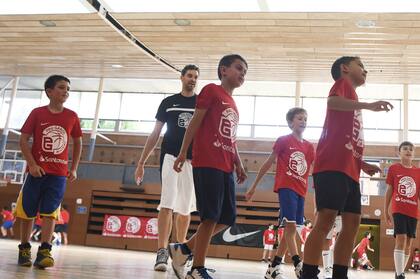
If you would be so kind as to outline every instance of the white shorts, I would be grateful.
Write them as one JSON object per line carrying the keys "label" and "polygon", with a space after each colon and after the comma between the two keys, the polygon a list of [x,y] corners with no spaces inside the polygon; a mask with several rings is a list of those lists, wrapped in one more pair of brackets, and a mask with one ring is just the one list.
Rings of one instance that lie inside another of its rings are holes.
{"label": "white shorts", "polygon": [[269,250],[269,251],[273,250],[273,247],[274,245],[265,244],[264,246],[264,250]]}
{"label": "white shorts", "polygon": [[192,212],[196,211],[196,201],[193,177],[192,166],[190,161],[186,161],[184,164],[181,172],[177,173],[173,168],[176,157],[170,154],[165,154],[162,167],[162,187],[160,204],[157,209],[158,211],[162,208],[172,209],[176,213],[183,215],[188,215]]}
{"label": "white shorts", "polygon": [[338,216],[336,216],[333,227],[332,228],[328,234],[326,238],[326,239],[331,240],[333,238],[334,234],[334,232],[337,233],[341,232],[342,228],[342,219],[340,215]]}

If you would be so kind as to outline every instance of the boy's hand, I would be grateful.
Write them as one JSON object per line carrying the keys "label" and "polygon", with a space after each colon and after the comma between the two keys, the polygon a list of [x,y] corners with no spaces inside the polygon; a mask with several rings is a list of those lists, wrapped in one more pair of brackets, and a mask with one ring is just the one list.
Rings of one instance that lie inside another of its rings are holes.
{"label": "boy's hand", "polygon": [[140,185],[141,181],[142,182],[144,175],[144,165],[140,164],[139,164],[136,169],[135,172],[135,176],[134,174],[135,181],[137,185]]}
{"label": "boy's hand", "polygon": [[385,111],[387,112],[393,109],[393,105],[390,103],[386,101],[378,101],[369,104],[369,108],[367,109],[374,111]]}
{"label": "boy's hand", "polygon": [[29,168],[29,173],[34,177],[41,177],[46,174],[42,167],[40,167],[40,166],[36,164],[32,166],[27,167]]}
{"label": "boy's hand", "polygon": [[371,176],[378,172],[381,172],[381,170],[378,166],[371,164],[369,164],[365,162],[363,162],[362,165],[362,170],[370,176]]}
{"label": "boy's hand", "polygon": [[77,174],[76,170],[71,170],[69,173],[68,177],[67,177],[70,182],[72,182],[76,180],[77,178]]}
{"label": "boy's hand", "polygon": [[387,209],[385,213],[385,218],[388,225],[391,226],[392,226],[392,221],[391,216],[388,211]]}
{"label": "boy's hand", "polygon": [[253,200],[252,199],[252,198],[255,193],[256,187],[253,187],[249,188],[245,195],[246,202],[247,201]]}
{"label": "boy's hand", "polygon": [[247,175],[242,165],[238,166],[237,165],[235,169],[237,177],[237,182],[238,184],[242,184],[247,178]]}
{"label": "boy's hand", "polygon": [[173,168],[177,173],[178,171],[178,173],[182,171],[183,164],[185,163],[186,159],[186,154],[182,153],[180,153],[177,158],[175,162],[174,163]]}

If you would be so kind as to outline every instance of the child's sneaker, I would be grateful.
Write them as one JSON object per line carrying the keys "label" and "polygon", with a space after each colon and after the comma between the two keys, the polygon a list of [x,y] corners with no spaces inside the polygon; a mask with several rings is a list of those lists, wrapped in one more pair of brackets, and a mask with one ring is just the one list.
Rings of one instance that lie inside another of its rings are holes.
{"label": "child's sneaker", "polygon": [[274,266],[270,263],[267,270],[264,278],[267,279],[286,279],[285,275],[281,266],[281,264],[278,264]]}
{"label": "child's sneaker", "polygon": [[207,271],[209,270],[205,268],[198,268],[200,269],[195,268],[188,272],[185,278],[186,279],[210,279],[214,278],[210,276]]}
{"label": "child's sneaker", "polygon": [[24,243],[26,244],[22,244],[18,245],[19,250],[18,261],[18,265],[20,266],[24,266],[29,267],[32,265],[31,256],[31,245],[28,243]]}
{"label": "child's sneaker", "polygon": [[34,263],[34,266],[39,268],[42,269],[54,266],[54,260],[51,254],[51,250],[52,246],[50,244],[46,243],[42,243],[38,250],[36,259]]}
{"label": "child's sneaker", "polygon": [[192,254],[190,250],[186,244],[175,243],[171,243],[168,247],[169,254],[172,260],[172,267],[177,278],[180,279],[184,278],[184,273],[185,267],[192,259]]}
{"label": "child's sneaker", "polygon": [[154,266],[154,270],[157,271],[161,271],[165,272],[167,269],[167,262],[169,257],[168,250],[165,248],[160,248],[157,252],[156,262]]}
{"label": "child's sneaker", "polygon": [[295,271],[296,276],[298,279],[301,278],[302,275],[303,263],[302,261],[300,262],[296,265],[294,272]]}

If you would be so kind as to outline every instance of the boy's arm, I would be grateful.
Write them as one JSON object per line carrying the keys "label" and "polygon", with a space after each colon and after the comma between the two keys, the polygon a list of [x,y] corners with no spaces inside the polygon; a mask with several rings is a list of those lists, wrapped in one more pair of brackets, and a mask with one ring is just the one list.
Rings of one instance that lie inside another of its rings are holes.
{"label": "boy's arm", "polygon": [[255,192],[256,188],[260,181],[270,168],[275,160],[277,155],[276,155],[275,151],[273,151],[263,164],[258,172],[254,182],[250,188],[246,193],[245,198],[246,196],[246,200],[251,200],[251,199]]}
{"label": "boy's arm", "polygon": [[38,165],[34,158],[32,154],[30,145],[29,144],[29,140],[31,136],[31,135],[25,133],[21,133],[20,140],[20,145],[21,151],[26,161],[27,161],[29,172],[32,176],[36,177],[40,177],[44,175],[45,175],[45,171]]}
{"label": "boy's arm", "polygon": [[352,254],[353,253],[354,253],[360,245],[361,242],[359,242],[353,250]]}
{"label": "boy's arm", "polygon": [[329,109],[341,111],[352,111],[356,110],[365,109],[375,111],[388,111],[392,109],[394,109],[393,108],[392,104],[386,101],[378,101],[370,103],[362,102],[345,98],[341,96],[330,96],[329,98],[328,96],[327,106]]}
{"label": "boy's arm", "polygon": [[137,167],[135,171],[135,181],[137,185],[139,185],[143,179],[144,173],[144,166],[151,153],[154,149],[155,148],[160,136],[163,127],[165,123],[158,120],[155,122],[155,126],[152,132],[147,139],[143,150],[137,165]]}
{"label": "boy's arm", "polygon": [[71,168],[69,173],[68,180],[71,182],[77,179],[77,171],[81,156],[82,150],[82,137],[75,137],[77,138],[73,138],[73,157]]}
{"label": "boy's arm", "polygon": [[237,177],[237,183],[241,184],[242,183],[246,180],[247,176],[247,175],[243,166],[240,156],[237,146],[236,142],[235,145],[235,162],[234,160],[235,169]]}
{"label": "boy's arm", "polygon": [[370,176],[371,176],[378,172],[381,172],[381,170],[377,165],[371,164],[368,163],[362,160],[361,163],[361,169]]}
{"label": "boy's arm", "polygon": [[391,217],[389,213],[389,208],[392,197],[393,188],[392,185],[387,184],[387,188],[385,196],[384,207],[384,211],[386,220],[388,224],[389,225],[391,226],[392,225],[392,221]]}
{"label": "boy's arm", "polygon": [[194,137],[197,130],[200,126],[207,112],[207,109],[198,109],[196,108],[193,116],[184,135],[183,142],[178,156],[175,162],[173,167],[175,171],[180,172],[184,163],[186,159],[188,148],[190,145]]}

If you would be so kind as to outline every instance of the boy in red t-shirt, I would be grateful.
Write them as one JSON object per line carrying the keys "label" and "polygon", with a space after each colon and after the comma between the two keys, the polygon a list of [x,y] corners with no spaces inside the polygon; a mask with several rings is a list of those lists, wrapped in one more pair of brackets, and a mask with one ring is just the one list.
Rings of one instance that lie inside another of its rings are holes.
{"label": "boy in red t-shirt", "polygon": [[268,252],[268,261],[270,261],[271,260],[273,248],[276,240],[276,234],[275,236],[274,226],[271,224],[270,224],[267,230],[264,231],[263,238],[263,252],[262,261],[266,262],[267,261],[266,257]]}
{"label": "boy in red t-shirt", "polygon": [[371,233],[368,231],[364,233],[364,237],[356,247],[354,248],[353,253],[357,251],[358,257],[358,261],[357,259],[358,265],[358,270],[359,270],[363,269],[366,265],[366,268],[371,270],[374,269],[374,268],[367,256],[366,250],[368,250],[372,252],[375,250],[370,247],[370,238],[372,237]]}
{"label": "boy in red t-shirt", "polygon": [[[32,111],[21,129],[20,146],[23,154],[28,164],[28,173],[17,200],[16,216],[21,219],[21,243],[19,247],[19,253],[18,264],[22,266],[31,266],[31,246],[29,242],[34,220],[38,211],[43,219],[41,242],[34,265],[40,268],[50,267],[54,265],[54,260],[51,255],[51,240],[56,220],[60,213],[60,205],[63,199],[66,185],[66,180],[73,181],[77,178],[77,170],[80,159],[82,146],[81,141],[82,133],[79,119],[76,113],[62,106],[69,96],[70,82],[68,78],[58,75],[54,75],[47,78],[44,85],[45,91],[50,101],[48,105],[36,108]],[[70,170],[68,170],[68,148],[70,137],[73,138],[73,160]],[[31,148],[29,141],[32,136],[33,143]]]}
{"label": "boy in red t-shirt", "polygon": [[303,227],[304,215],[304,202],[307,190],[309,171],[314,159],[314,148],[311,143],[303,139],[303,133],[306,127],[307,117],[307,112],[302,108],[295,107],[289,110],[285,116],[292,133],[285,136],[279,137],[273,147],[273,151],[261,167],[256,177],[255,181],[246,194],[246,199],[250,200],[254,194],[257,186],[260,181],[276,160],[277,162],[274,190],[277,194],[280,208],[280,213],[279,220],[280,226],[285,228],[284,233],[286,245],[281,242],[276,255],[266,272],[265,278],[276,278],[277,275],[283,274],[281,267],[282,257],[287,249],[292,257],[296,275],[299,279],[302,267],[302,263],[297,248],[296,237],[297,229],[299,235]]}
{"label": "boy in red t-shirt", "polygon": [[389,212],[391,203],[391,210],[394,226],[395,245],[394,252],[394,261],[397,279],[405,278],[404,273],[410,254],[412,242],[416,235],[416,230],[418,215],[418,200],[420,197],[420,169],[413,165],[414,151],[414,146],[411,142],[405,141],[399,145],[399,152],[400,162],[390,166],[386,179],[387,187],[385,198],[385,214],[388,225],[392,225],[391,216]]}
{"label": "boy in red t-shirt", "polygon": [[335,83],[330,91],[327,104],[327,111],[322,134],[317,147],[313,173],[316,203],[318,213],[316,222],[313,229],[306,242],[302,279],[313,279],[317,277],[323,243],[332,227],[339,211],[342,216],[343,229],[337,240],[334,258],[333,278],[342,279],[347,279],[347,271],[360,221],[361,207],[359,180],[361,170],[370,175],[380,171],[379,167],[367,163],[362,160],[364,146],[362,116],[361,110],[366,109],[374,111],[388,111],[393,108],[389,102],[381,101],[370,103],[359,102],[355,89],[365,83],[367,73],[360,59],[356,57],[343,56],[334,62],[331,69],[331,73]]}
{"label": "boy in red t-shirt", "polygon": [[412,263],[412,269],[417,273],[420,268],[420,251],[417,247],[416,249],[415,247],[414,252]]}
{"label": "boy in red t-shirt", "polygon": [[0,228],[1,230],[2,237],[7,237],[7,236],[9,230],[10,236],[12,239],[14,235],[13,229],[13,225],[15,221],[15,219],[11,211],[9,206],[4,206],[1,213],[2,215],[3,222]]}
{"label": "boy in red t-shirt", "polygon": [[246,174],[239,156],[236,143],[236,133],[239,120],[239,113],[232,95],[234,90],[242,85],[248,68],[246,61],[239,55],[233,54],[224,56],[219,62],[218,71],[218,76],[221,81],[221,85],[209,84],[205,86],[197,97],[194,115],[185,133],[183,143],[179,154],[174,164],[174,169],[179,173],[186,159],[188,148],[194,138],[192,163],[197,206],[201,222],[195,235],[184,244],[175,243],[169,245],[169,250],[172,261],[172,266],[177,277],[181,278],[186,261],[191,257],[194,251],[194,258],[191,271],[189,271],[186,278],[210,278],[205,267],[205,260],[211,237],[222,230],[234,224],[236,217],[236,208],[235,185],[233,174],[235,169],[238,183],[242,183],[246,178]]}

